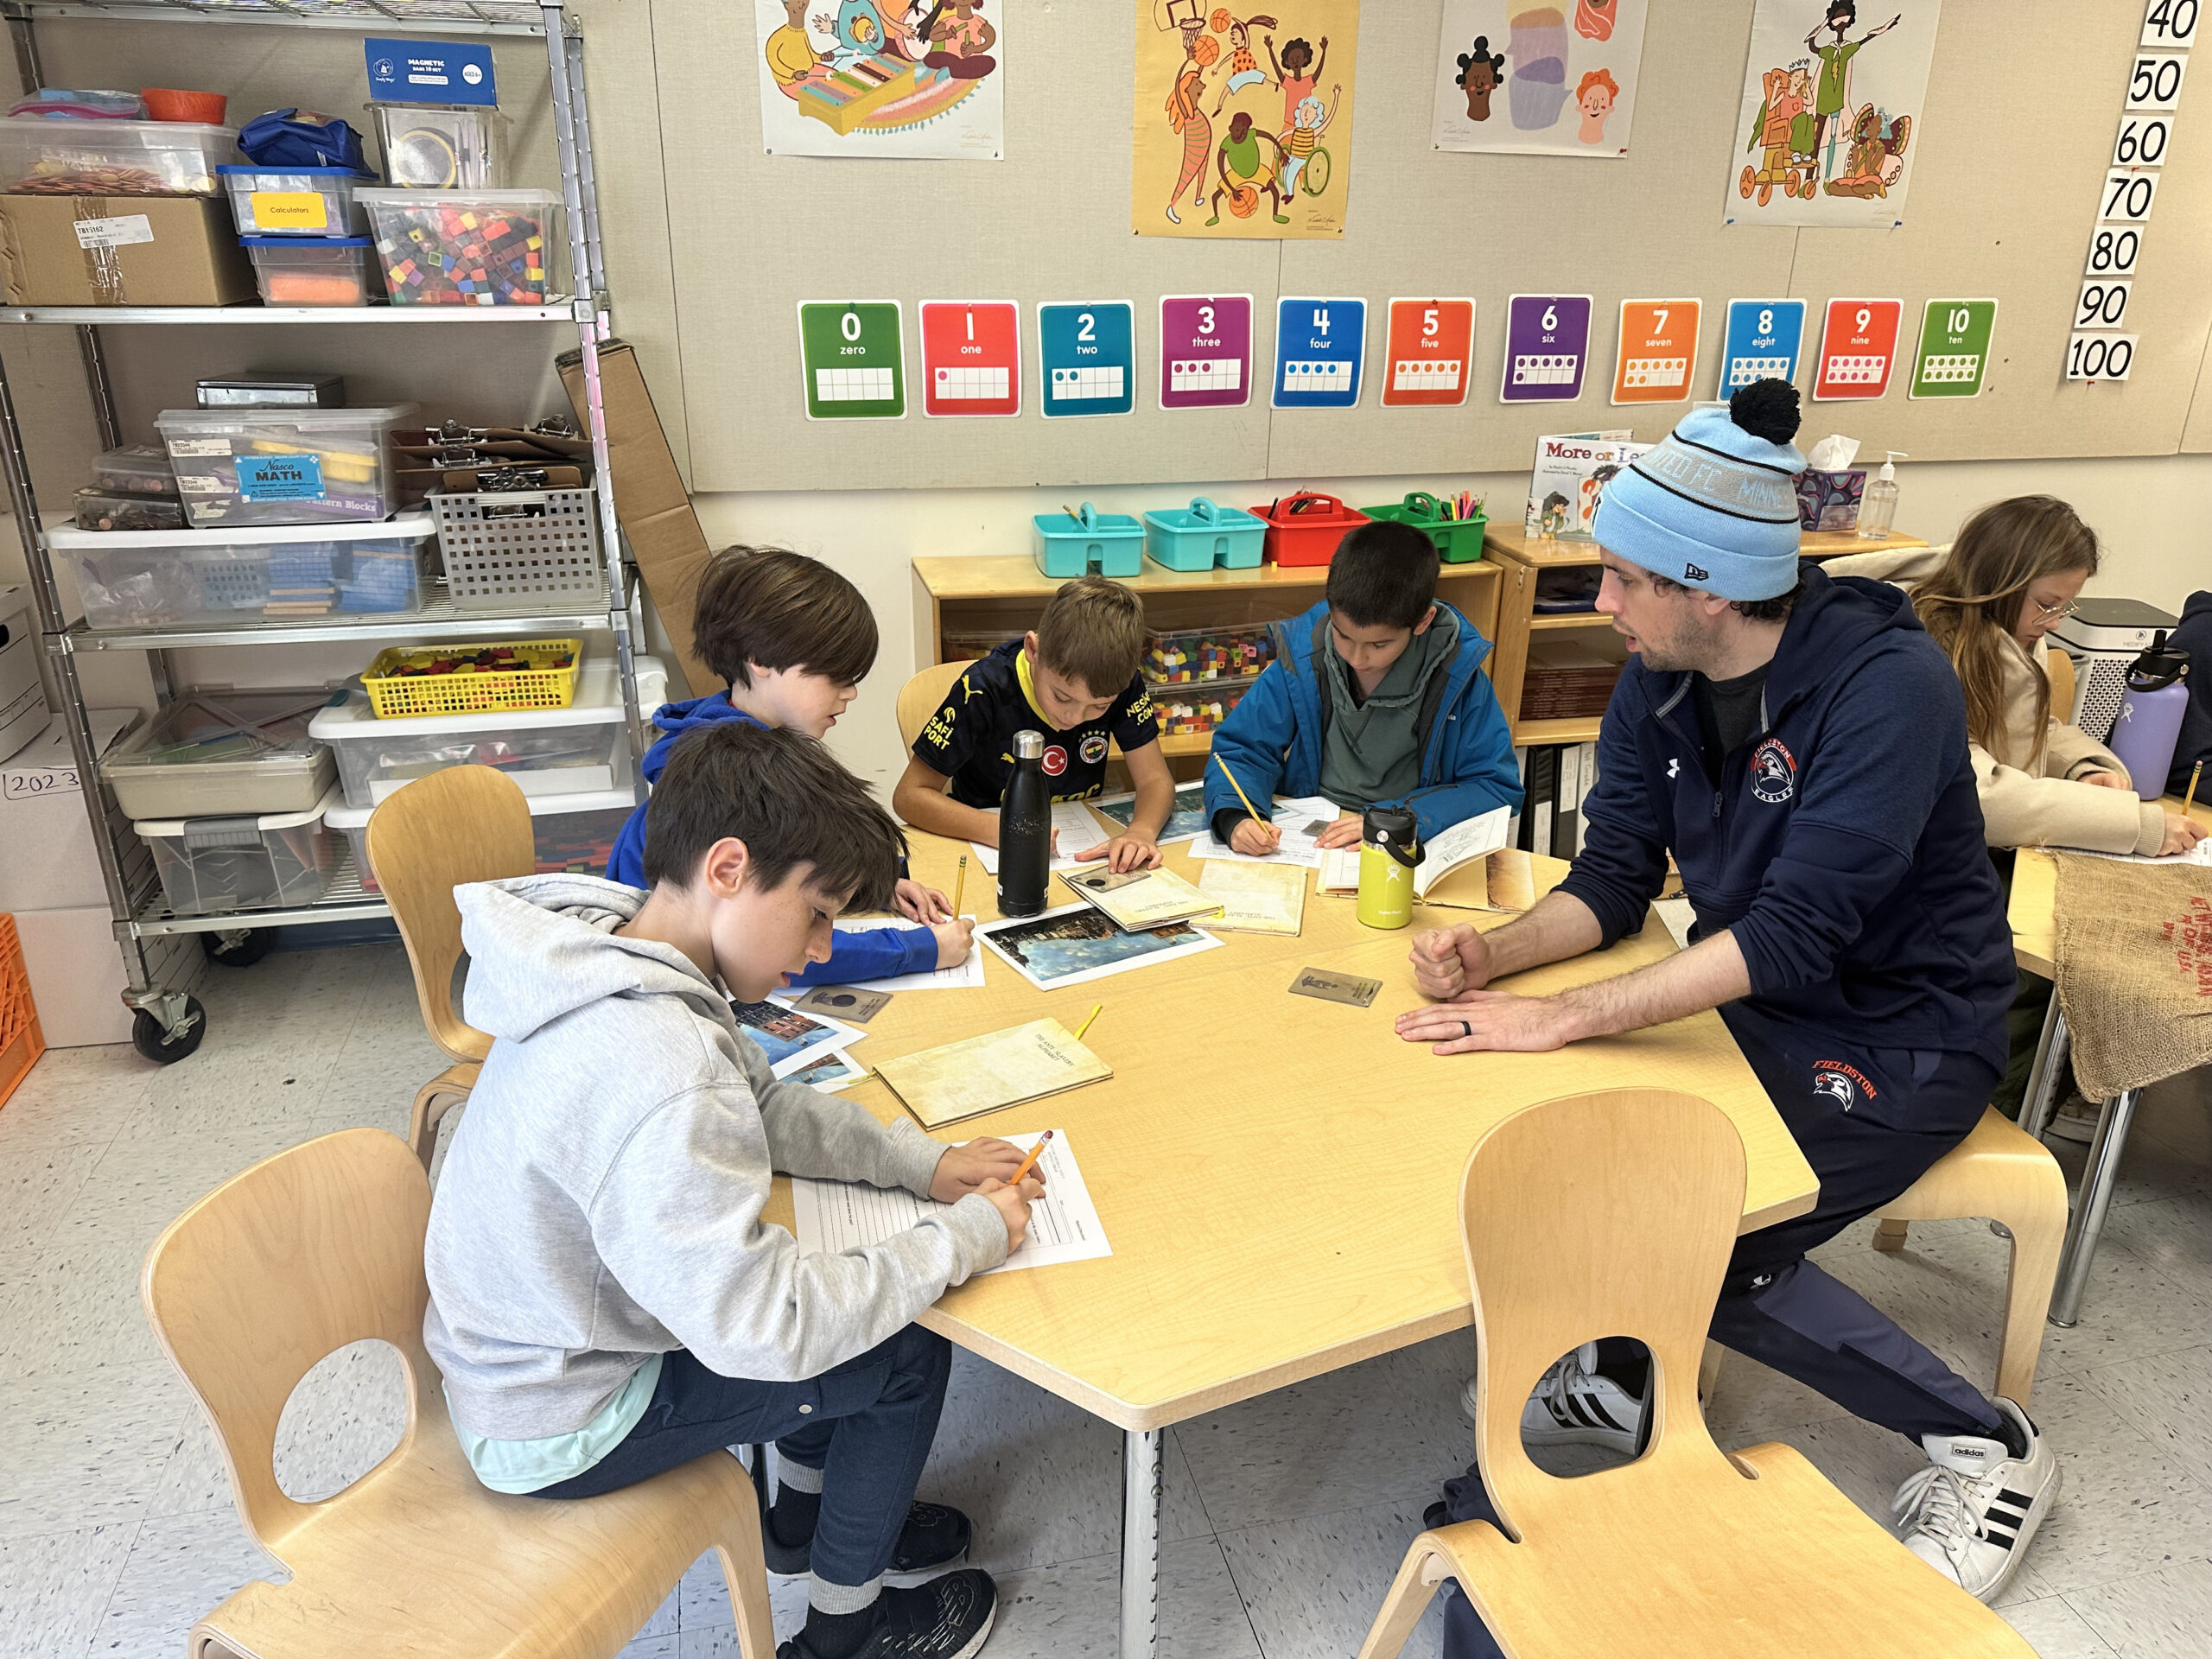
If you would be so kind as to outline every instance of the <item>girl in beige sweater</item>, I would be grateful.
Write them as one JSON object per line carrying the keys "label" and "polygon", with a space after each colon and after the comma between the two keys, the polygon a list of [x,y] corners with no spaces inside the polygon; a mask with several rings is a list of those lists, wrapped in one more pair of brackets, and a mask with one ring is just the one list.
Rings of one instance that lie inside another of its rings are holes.
{"label": "girl in beige sweater", "polygon": [[2096,537],[2067,504],[2050,496],[2016,497],[1984,508],[1970,518],[1950,548],[1849,556],[1826,562],[1827,574],[1877,577],[1907,588],[1922,623],[1949,655],[1965,690],[1972,758],[1990,847],[2058,846],[2120,854],[2172,854],[2188,849],[2204,833],[2199,825],[2138,795],[2120,760],[2050,709],[2044,635],[2065,617],[2100,560]]}

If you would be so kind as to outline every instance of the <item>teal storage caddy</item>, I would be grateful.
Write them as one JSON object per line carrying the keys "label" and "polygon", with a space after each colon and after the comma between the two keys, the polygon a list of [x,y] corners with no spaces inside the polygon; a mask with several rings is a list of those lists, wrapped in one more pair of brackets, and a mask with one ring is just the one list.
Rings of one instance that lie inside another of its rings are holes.
{"label": "teal storage caddy", "polygon": [[1239,569],[1255,568],[1261,563],[1267,526],[1265,520],[1243,510],[1220,507],[1205,497],[1192,498],[1187,508],[1149,511],[1143,514],[1146,553],[1162,567],[1179,571],[1202,571],[1216,568]]}
{"label": "teal storage caddy", "polygon": [[1444,563],[1475,563],[1481,558],[1487,518],[1481,514],[1464,519],[1445,518],[1443,504],[1435,497],[1423,491],[1407,493],[1401,505],[1372,506],[1363,510],[1370,519],[1405,523],[1424,531],[1436,546]]}
{"label": "teal storage caddy", "polygon": [[1123,514],[1100,514],[1086,500],[1074,517],[1064,512],[1034,515],[1032,521],[1037,535],[1036,560],[1041,573],[1049,577],[1071,579],[1093,574],[1116,578],[1134,577],[1141,574],[1145,535],[1144,527],[1136,518]]}

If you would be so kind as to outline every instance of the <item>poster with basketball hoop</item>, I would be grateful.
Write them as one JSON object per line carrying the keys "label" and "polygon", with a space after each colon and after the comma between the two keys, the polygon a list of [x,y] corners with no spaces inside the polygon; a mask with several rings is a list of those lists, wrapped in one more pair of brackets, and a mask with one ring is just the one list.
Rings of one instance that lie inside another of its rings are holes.
{"label": "poster with basketball hoop", "polygon": [[766,155],[982,160],[1004,159],[1005,0],[947,0],[943,5],[909,6],[905,0],[753,0],[763,146]]}
{"label": "poster with basketball hoop", "polygon": [[1902,225],[1914,161],[1924,141],[1921,124],[1942,0],[1757,0],[1725,201],[1724,223],[1891,228]]}
{"label": "poster with basketball hoop", "polygon": [[1137,235],[1240,239],[1341,238],[1344,231],[1349,192],[1359,0],[1135,0],[1132,219]]}

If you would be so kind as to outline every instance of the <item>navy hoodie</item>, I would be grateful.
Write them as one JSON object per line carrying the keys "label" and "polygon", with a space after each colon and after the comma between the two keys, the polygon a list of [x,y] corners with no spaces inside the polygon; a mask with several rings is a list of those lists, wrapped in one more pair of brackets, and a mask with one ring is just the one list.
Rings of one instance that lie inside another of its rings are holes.
{"label": "navy hoodie", "polygon": [[[2212,761],[2212,590],[2191,593],[2185,603],[2181,623],[2170,635],[2169,645],[2190,652],[2189,696],[2166,786],[2168,792],[2177,796],[2185,792],[2194,767],[2200,761]],[[2200,785],[2199,799],[2206,798],[2207,791]]]}
{"label": "navy hoodie", "polygon": [[1975,1052],[2003,1068],[2015,974],[2001,889],[1986,851],[1957,677],[1897,588],[1870,579],[1828,576],[1811,566],[1768,672],[1758,728],[1708,776],[1689,672],[1653,672],[1634,658],[1622,674],[1601,725],[1598,781],[1584,808],[1588,841],[1562,886],[1597,915],[1606,944],[1638,929],[1674,855],[1696,918],[1693,938],[1732,931],[1748,968],[1751,993],[1737,1007],[1771,1021],[1866,1047]]}
{"label": "navy hoodie", "polygon": [[[888,926],[836,931],[830,958],[790,977],[791,988],[853,982],[934,970],[938,963],[936,936],[925,926]],[[762,724],[729,703],[728,691],[684,702],[663,704],[653,715],[653,724],[664,734],[651,746],[641,764],[647,785],[657,784],[675,744],[692,729],[732,719]],[[625,823],[613,846],[606,878],[640,889],[646,885],[642,867],[650,802],[639,805]]]}

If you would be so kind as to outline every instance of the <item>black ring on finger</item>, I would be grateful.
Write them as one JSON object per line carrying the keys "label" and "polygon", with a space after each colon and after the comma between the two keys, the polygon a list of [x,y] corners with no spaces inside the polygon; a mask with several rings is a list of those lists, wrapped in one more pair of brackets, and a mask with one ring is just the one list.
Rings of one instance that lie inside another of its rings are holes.
{"label": "black ring on finger", "polygon": [[1471,1027],[1470,1023],[1463,1020],[1461,1023],[1463,1039],[1471,1037]]}

